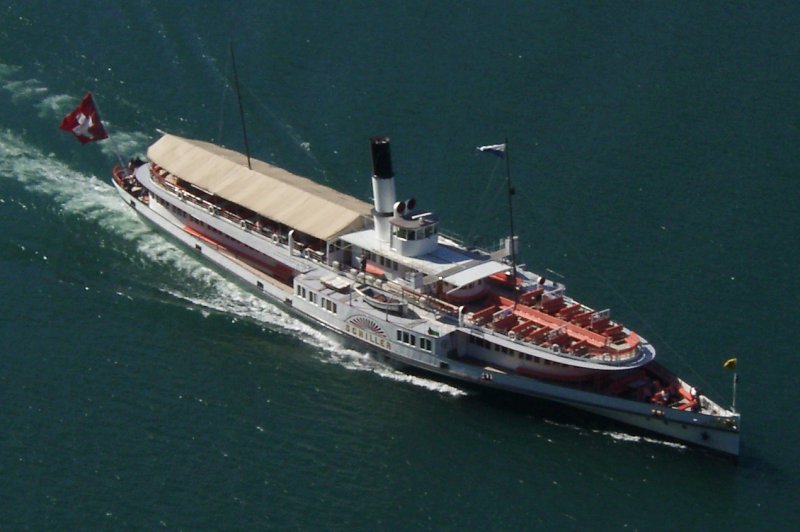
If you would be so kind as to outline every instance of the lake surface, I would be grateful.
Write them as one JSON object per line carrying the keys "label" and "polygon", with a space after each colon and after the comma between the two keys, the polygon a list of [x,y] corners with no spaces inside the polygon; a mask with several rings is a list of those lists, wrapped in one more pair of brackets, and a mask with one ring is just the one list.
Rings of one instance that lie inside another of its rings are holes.
{"label": "lake surface", "polygon": [[[0,529],[496,529],[793,529],[800,525],[795,508],[800,485],[797,375],[800,154],[800,10],[795,3],[474,2],[53,2],[11,0],[0,9],[0,402]],[[403,373],[372,360],[363,347],[330,335],[247,291],[146,226],[116,196],[108,177],[117,150],[125,158],[146,152],[158,129],[243,150],[228,44],[234,42],[252,155],[370,201],[368,136],[390,135],[399,194],[440,213],[444,227],[472,242],[489,243],[508,234],[503,163],[474,149],[508,139],[522,258],[529,268],[566,281],[572,294],[595,308],[604,308],[655,343],[661,361],[720,401],[730,403],[732,375],[720,367],[725,358],[738,357],[741,380],[735,404],[742,413],[742,455],[739,462],[647,435],[588,414]],[[113,139],[83,147],[56,126],[87,90],[93,91]]]}

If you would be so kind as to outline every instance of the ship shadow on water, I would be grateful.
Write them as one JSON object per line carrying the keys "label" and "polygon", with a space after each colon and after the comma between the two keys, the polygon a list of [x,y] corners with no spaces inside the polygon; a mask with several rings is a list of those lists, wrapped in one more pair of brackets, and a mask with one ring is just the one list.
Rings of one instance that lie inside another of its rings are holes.
{"label": "ship shadow on water", "polygon": [[650,455],[655,449],[661,449],[664,453],[696,456],[698,460],[717,459],[724,463],[739,464],[739,459],[669,438],[554,401],[481,386],[428,373],[423,370],[402,364],[383,355],[370,352],[371,356],[377,360],[407,374],[455,386],[465,393],[455,399],[466,413],[479,412],[488,419],[502,419],[508,421],[509,416],[518,416],[521,423],[531,422],[530,429],[538,431],[545,424],[548,428],[547,438],[563,437],[563,444],[571,443],[578,438],[582,441],[589,437],[595,441],[595,449],[604,449],[612,445],[629,444]]}

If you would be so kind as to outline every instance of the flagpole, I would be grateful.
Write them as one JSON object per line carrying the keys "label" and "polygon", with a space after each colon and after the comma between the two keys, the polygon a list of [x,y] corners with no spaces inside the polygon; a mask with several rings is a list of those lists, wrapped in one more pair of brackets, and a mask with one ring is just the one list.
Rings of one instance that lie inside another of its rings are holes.
{"label": "flagpole", "polygon": [[112,150],[118,160],[120,167],[123,171],[127,170],[117,146],[110,133],[106,123],[102,119],[102,114],[98,104],[92,93],[90,92],[92,103],[96,112],[98,119],[103,126],[105,130],[112,147]]}
{"label": "flagpole", "polygon": [[737,368],[738,362],[736,357],[730,358],[724,362],[723,367],[733,371],[732,394],[732,404],[731,408],[734,413],[736,412],[736,393],[738,381],[738,373]]}

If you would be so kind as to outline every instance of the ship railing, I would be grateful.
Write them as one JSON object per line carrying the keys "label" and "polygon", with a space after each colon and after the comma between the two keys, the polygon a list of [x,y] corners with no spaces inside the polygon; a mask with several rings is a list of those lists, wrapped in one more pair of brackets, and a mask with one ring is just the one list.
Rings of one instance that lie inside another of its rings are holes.
{"label": "ship railing", "polygon": [[490,322],[496,322],[509,316],[513,313],[513,306],[508,306],[497,311],[493,313]]}
{"label": "ship railing", "polygon": [[150,170],[153,177],[162,187],[176,195],[179,199],[184,200],[208,210],[212,214],[218,214],[237,223],[241,222],[241,218],[209,201],[199,197],[171,182],[166,178],[168,174],[162,167],[152,166]]}
{"label": "ship railing", "polygon": [[505,240],[502,239],[489,245],[467,245],[465,239],[459,234],[449,230],[440,230],[439,233],[441,237],[451,242],[464,249],[482,254],[487,256],[491,256],[505,248]]}
{"label": "ship railing", "polygon": [[465,247],[464,240],[460,235],[454,232],[450,231],[443,231],[440,226],[439,232],[440,236],[441,236],[450,241],[460,246]]}
{"label": "ship railing", "polygon": [[554,298],[560,296],[564,296],[566,293],[566,286],[557,284],[545,288],[544,294],[548,296],[548,298]]}
{"label": "ship railing", "polygon": [[[266,238],[272,239],[274,244],[286,244],[286,238],[273,231],[267,226],[261,226],[213,203],[201,198],[182,188],[170,182],[161,174],[151,168],[151,174],[158,183],[165,189],[177,196],[180,200],[188,202],[205,209],[210,213],[224,218],[240,226],[241,228],[258,232]],[[324,258],[319,260],[324,262]]]}
{"label": "ship railing", "polygon": [[[642,359],[648,355],[647,350],[640,345],[631,350],[621,353],[615,353],[605,352],[601,354],[591,354],[579,355],[568,352],[561,349],[552,352],[557,356],[583,362],[592,362],[612,366],[617,366],[631,363],[631,362]],[[541,346],[516,339],[511,338],[503,332],[473,322],[469,320],[464,320],[464,327],[480,332],[484,336],[490,336],[507,339],[522,347],[535,348],[541,348]],[[558,331],[563,332],[564,326],[547,334],[548,338],[553,338]]]}
{"label": "ship railing", "polygon": [[545,335],[546,341],[550,341],[563,335],[567,330],[567,323],[554,329]]}
{"label": "ship railing", "polygon": [[[297,252],[303,256],[304,258],[324,264],[326,263],[325,258],[325,253],[320,251],[314,250],[312,247],[304,246],[301,251],[297,248]],[[297,246],[300,244],[296,243],[295,245]]]}

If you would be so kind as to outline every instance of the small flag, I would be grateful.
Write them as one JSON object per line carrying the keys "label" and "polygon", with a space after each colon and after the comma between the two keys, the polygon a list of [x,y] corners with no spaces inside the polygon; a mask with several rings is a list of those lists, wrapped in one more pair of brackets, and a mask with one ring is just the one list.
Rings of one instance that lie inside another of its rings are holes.
{"label": "small flag", "polygon": [[505,156],[506,146],[505,142],[502,144],[491,145],[481,146],[476,149],[482,152],[487,152],[502,158]]}
{"label": "small flag", "polygon": [[737,364],[737,359],[735,358],[730,358],[723,363],[723,366],[725,369],[736,370]]}
{"label": "small flag", "polygon": [[87,92],[80,103],[72,112],[65,116],[60,125],[60,129],[72,133],[83,144],[108,138],[108,135],[99,117],[91,92]]}

